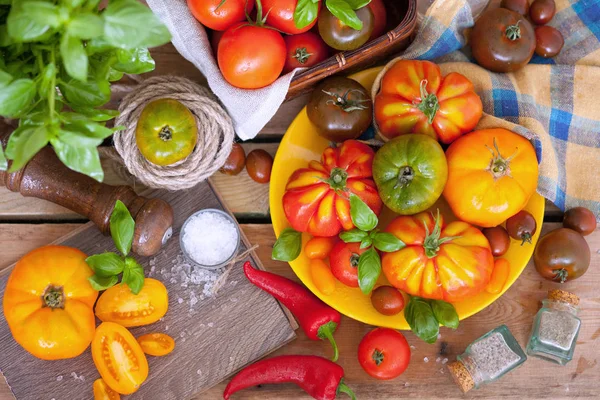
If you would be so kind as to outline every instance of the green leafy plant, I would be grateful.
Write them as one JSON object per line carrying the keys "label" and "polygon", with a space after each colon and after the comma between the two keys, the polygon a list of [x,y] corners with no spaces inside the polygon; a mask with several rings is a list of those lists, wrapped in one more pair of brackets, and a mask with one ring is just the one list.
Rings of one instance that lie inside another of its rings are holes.
{"label": "green leafy plant", "polygon": [[281,233],[273,247],[272,254],[272,259],[276,260],[289,262],[295,260],[300,254],[302,246],[302,234],[299,232],[291,228],[286,228]]}
{"label": "green leafy plant", "polygon": [[117,116],[117,111],[97,109],[110,101],[110,82],[121,79],[124,73],[137,74],[154,70],[154,62],[147,48],[167,43],[171,34],[150,9],[135,0],[111,0],[105,9],[98,10],[98,0],[0,0],[0,116],[19,119],[19,126],[11,135],[4,154],[0,145],[0,169],[7,170],[7,159],[12,161],[10,172],[19,170],[40,150],[50,142],[59,158],[70,169],[83,173],[99,181],[104,177],[97,148],[115,130],[105,127],[105,122]]}
{"label": "green leafy plant", "polygon": [[[372,0],[323,0],[323,2],[330,12],[345,24],[356,30],[362,29],[363,23],[358,17],[355,11],[368,5]],[[297,28],[301,29],[311,24],[317,18],[319,10],[319,4],[321,0],[298,0],[294,14],[294,21]]]}
{"label": "green leafy plant", "polygon": [[458,315],[453,305],[447,302],[440,300],[432,300],[414,296],[410,299],[404,310],[405,318],[414,333],[420,338],[428,343],[435,343],[439,334],[439,326],[441,325],[455,329],[459,327],[459,320]]}
{"label": "green leafy plant", "polygon": [[132,246],[135,227],[135,223],[126,206],[118,199],[110,218],[110,229],[112,238],[116,247],[121,255],[111,252],[107,252],[88,257],[86,261],[95,274],[88,278],[93,288],[97,290],[104,290],[118,283],[118,276],[122,273],[122,282],[128,285],[133,294],[139,294],[144,284],[145,275],[143,267],[132,257],[128,256]]}

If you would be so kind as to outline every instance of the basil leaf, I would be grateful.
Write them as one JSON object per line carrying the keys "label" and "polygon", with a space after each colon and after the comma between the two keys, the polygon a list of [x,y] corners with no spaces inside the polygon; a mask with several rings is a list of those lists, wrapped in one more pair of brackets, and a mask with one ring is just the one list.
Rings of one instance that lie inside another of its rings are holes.
{"label": "basil leaf", "polygon": [[76,37],[66,33],[62,38],[60,44],[60,52],[63,59],[63,64],[68,75],[80,81],[84,82],[87,80],[88,70],[88,58],[83,46],[81,40]]}
{"label": "basil leaf", "polygon": [[414,334],[428,343],[435,343],[439,332],[439,323],[435,317],[431,305],[425,300],[418,297],[411,297],[404,311],[405,318]]}
{"label": "basil leaf", "polygon": [[52,86],[52,81],[57,72],[55,63],[50,63],[45,66],[41,74],[42,78],[38,87],[38,93],[40,97],[45,98],[49,96],[50,90],[55,90],[55,86]]}
{"label": "basil leaf", "polygon": [[96,37],[86,42],[86,50],[89,56],[99,53],[107,52],[112,50],[115,48],[111,44],[106,41],[103,37]]}
{"label": "basil leaf", "polygon": [[117,275],[123,272],[125,265],[124,260],[116,254],[111,252],[106,252],[104,253],[95,255],[88,257],[85,261],[95,273],[97,275],[101,277],[110,277],[114,275]]}
{"label": "basil leaf", "polygon": [[366,236],[361,242],[360,247],[360,249],[364,249],[370,247],[372,244],[372,240],[370,236]]}
{"label": "basil leaf", "polygon": [[57,28],[60,24],[59,8],[50,2],[40,1],[13,1],[12,6],[7,18],[7,26],[8,34],[14,39],[25,42],[32,41],[41,37],[51,28]]}
{"label": "basil leaf", "polygon": [[10,83],[13,79],[13,77],[8,73],[0,69],[0,88],[4,87],[10,84]]}
{"label": "basil leaf", "polygon": [[104,22],[101,17],[90,12],[77,14],[69,23],[67,30],[68,35],[70,35],[80,39],[88,40],[102,35],[104,31]]}
{"label": "basil leaf", "polygon": [[459,318],[455,308],[452,304],[441,300],[431,300],[430,302],[434,315],[438,322],[442,325],[453,329],[457,329],[459,325]]}
{"label": "basil leaf", "polygon": [[326,0],[325,2],[328,9],[332,14],[345,24],[356,30],[360,30],[363,28],[363,24],[356,14],[352,7],[344,0]]}
{"label": "basil leaf", "polygon": [[130,252],[133,240],[135,227],[135,223],[129,211],[122,201],[117,200],[110,218],[110,229],[113,240],[118,250],[125,256]]}
{"label": "basil leaf", "polygon": [[118,283],[118,278],[116,275],[109,277],[101,277],[97,275],[94,275],[90,277],[89,276],[88,280],[93,288],[98,291],[105,290],[113,286]]}
{"label": "basil leaf", "polygon": [[355,194],[351,193],[350,196],[350,210],[351,218],[355,226],[361,230],[367,232],[372,230],[376,227],[378,223],[378,219],[375,213]]}
{"label": "basil leaf", "polygon": [[371,292],[379,277],[381,272],[381,261],[376,249],[371,248],[360,255],[358,267],[358,274],[359,286],[362,292],[367,295]]}
{"label": "basil leaf", "polygon": [[101,164],[98,151],[95,146],[88,147],[84,147],[84,141],[80,141],[73,136],[68,136],[68,139],[73,141],[69,143],[57,138],[51,140],[52,145],[58,158],[70,169],[81,173],[91,177],[99,182],[103,182],[104,174]]}
{"label": "basil leaf", "polygon": [[6,156],[13,161],[11,166],[9,172],[13,172],[19,170],[29,162],[37,152],[48,144],[48,132],[46,126],[42,125],[20,125],[10,136],[6,150]]}
{"label": "basil leaf", "polygon": [[102,144],[103,140],[98,138],[91,137],[83,133],[76,130],[69,130],[68,126],[63,127],[65,128],[60,128],[58,132],[58,137],[59,141],[70,146],[88,148],[94,148]]}
{"label": "basil leaf", "polygon": [[118,81],[123,78],[124,73],[116,70],[111,67],[112,68],[109,68],[108,78],[107,79],[111,82]]}
{"label": "basil leaf", "polygon": [[316,19],[318,15],[319,7],[318,2],[314,2],[311,0],[298,0],[294,13],[294,23],[297,29],[301,29],[306,27],[312,23]]}
{"label": "basil leaf", "polygon": [[35,96],[36,92],[36,87],[34,81],[27,79],[17,79],[0,90],[0,115],[11,118],[18,116],[25,112]]}
{"label": "basil leaf", "polygon": [[105,22],[104,31],[104,37],[106,41],[115,47],[123,48],[152,47],[158,46],[166,43],[171,40],[171,35],[168,30],[152,12],[150,9],[135,0],[111,0],[102,14]]}
{"label": "basil leaf", "polygon": [[7,26],[8,25],[0,25],[0,47],[6,47],[14,43],[13,39],[12,39],[8,33]]}
{"label": "basil leaf", "polygon": [[142,48],[128,49],[119,49],[117,52],[117,56],[118,62],[112,66],[115,70],[131,74],[139,74],[152,71],[155,67],[155,63],[150,54],[147,48],[140,47]]}
{"label": "basil leaf", "polygon": [[83,119],[75,119],[70,124],[65,125],[65,129],[77,132],[83,135],[103,140],[111,135],[113,131],[101,124]]}
{"label": "basil leaf", "polygon": [[6,158],[4,154],[3,148],[1,144],[0,142],[0,170],[5,172],[8,167],[8,163]]}
{"label": "basil leaf", "polygon": [[95,79],[103,81],[109,79],[110,75],[111,67],[117,62],[117,58],[116,51],[109,51],[95,54],[89,57],[90,63],[90,76],[95,77]]}
{"label": "basil leaf", "polygon": [[353,10],[357,10],[366,6],[370,3],[371,3],[371,0],[345,0],[350,6]]}
{"label": "basil leaf", "polygon": [[346,231],[339,234],[340,239],[346,243],[350,243],[361,242],[364,238],[368,236],[368,233],[356,228],[349,231]]}
{"label": "basil leaf", "polygon": [[281,233],[279,237],[273,246],[272,255],[273,260],[285,261],[289,262],[294,260],[300,255],[302,244],[302,234],[299,232],[291,228],[286,228]]}
{"label": "basil leaf", "polygon": [[383,232],[378,232],[373,235],[373,245],[379,250],[385,252],[394,252],[399,250],[405,247],[405,244],[399,239],[391,233]]}
{"label": "basil leaf", "polygon": [[87,106],[92,107],[101,106],[107,103],[110,99],[110,94],[111,94],[109,82],[104,80],[83,82],[73,79],[68,81],[59,83],[59,88],[69,103],[80,106]]}
{"label": "basil leaf", "polygon": [[86,1],[84,0],[61,0],[61,3],[66,5],[72,9],[80,6]]}
{"label": "basil leaf", "polygon": [[132,293],[136,295],[140,292],[144,285],[145,281],[145,276],[143,267],[133,258],[127,257],[125,260],[125,268],[123,274],[122,282],[128,285]]}
{"label": "basil leaf", "polygon": [[101,109],[97,109],[86,107],[71,107],[76,111],[86,117],[93,121],[101,122],[110,120],[114,118],[120,114],[117,110]]}

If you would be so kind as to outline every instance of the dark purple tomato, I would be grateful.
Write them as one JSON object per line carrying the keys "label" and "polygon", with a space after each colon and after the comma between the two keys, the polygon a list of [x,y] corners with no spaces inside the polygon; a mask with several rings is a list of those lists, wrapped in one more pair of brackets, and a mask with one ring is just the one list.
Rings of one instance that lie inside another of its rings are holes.
{"label": "dark purple tomato", "polygon": [[528,212],[523,210],[506,220],[506,229],[511,238],[522,241],[521,246],[525,243],[531,243],[532,236],[536,233],[537,225],[535,218]]}
{"label": "dark purple tomato", "polygon": [[589,245],[580,233],[567,228],[559,228],[544,235],[539,241],[534,252],[533,257],[536,269],[541,276],[549,280],[557,281],[563,283],[577,278],[583,275],[587,270],[589,266],[591,257]]}
{"label": "dark purple tomato", "polygon": [[271,155],[262,149],[255,149],[248,154],[246,158],[246,167],[248,175],[255,181],[259,183],[268,183],[270,179],[271,171],[273,163],[273,159]]}
{"label": "dark purple tomato", "polygon": [[375,26],[375,19],[370,7],[364,7],[356,10],[356,14],[363,24],[362,29],[357,30],[347,25],[335,16],[324,6],[318,17],[318,29],[320,35],[327,45],[335,49],[344,51],[357,49],[367,42],[373,31]]}
{"label": "dark purple tomato", "polygon": [[500,7],[505,8],[518,13],[519,14],[526,16],[528,14],[529,8],[529,1],[527,0],[502,0]]}
{"label": "dark purple tomato", "polygon": [[556,8],[554,0],[535,0],[530,6],[529,10],[529,14],[531,19],[534,24],[539,25],[544,25],[548,23],[553,18],[555,14]]}
{"label": "dark purple tomato", "polygon": [[570,229],[574,230],[578,232],[584,236],[591,234],[596,228],[597,224],[595,215],[588,209],[583,207],[575,207],[565,212],[563,222],[563,226]]}
{"label": "dark purple tomato", "polygon": [[504,227],[500,226],[495,226],[497,227],[485,228],[481,231],[486,237],[489,241],[491,250],[494,257],[499,257],[503,255],[507,252],[510,245],[510,238],[508,233]]}
{"label": "dark purple tomato", "polygon": [[245,165],[246,159],[246,155],[244,150],[242,146],[238,143],[234,143],[230,154],[228,158],[223,166],[220,170],[220,172],[230,175],[238,175],[243,169]]}
{"label": "dark purple tomato", "polygon": [[380,314],[389,316],[398,314],[404,309],[404,299],[399,290],[391,286],[380,286],[371,293],[371,301],[373,306]]}
{"label": "dark purple tomato", "polygon": [[549,26],[539,26],[535,28],[536,44],[535,52],[540,56],[546,58],[550,58],[559,54],[564,44],[564,40],[562,34],[556,28]]}

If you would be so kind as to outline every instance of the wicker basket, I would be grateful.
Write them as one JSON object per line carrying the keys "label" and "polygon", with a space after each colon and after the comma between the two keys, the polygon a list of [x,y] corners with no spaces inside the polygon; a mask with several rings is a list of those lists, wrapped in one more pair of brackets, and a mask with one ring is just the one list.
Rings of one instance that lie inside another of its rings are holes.
{"label": "wicker basket", "polygon": [[387,12],[388,27],[395,27],[382,36],[369,42],[360,48],[352,51],[340,52],[307,70],[296,75],[292,81],[285,100],[289,100],[309,91],[320,81],[329,76],[342,72],[351,72],[374,64],[390,55],[397,53],[408,47],[412,39],[417,20],[417,0],[384,0]]}

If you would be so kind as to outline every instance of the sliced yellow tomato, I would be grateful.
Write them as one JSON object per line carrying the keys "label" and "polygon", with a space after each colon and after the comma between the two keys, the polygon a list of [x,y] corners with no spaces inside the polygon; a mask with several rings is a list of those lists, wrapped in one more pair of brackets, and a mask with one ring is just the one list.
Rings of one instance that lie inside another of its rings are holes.
{"label": "sliced yellow tomato", "polygon": [[174,350],[175,346],[175,342],[173,338],[166,334],[162,333],[152,333],[139,336],[137,340],[141,347],[144,352],[145,353],[152,356],[164,356],[170,353]]}
{"label": "sliced yellow tomato", "polygon": [[93,384],[93,388],[94,400],[120,400],[120,394],[111,389],[102,379],[97,379]]}
{"label": "sliced yellow tomato", "polygon": [[165,315],[168,309],[168,295],[166,287],[160,281],[150,278],[146,278],[142,289],[138,295],[133,294],[127,285],[116,285],[110,288],[103,293],[98,300],[95,311],[96,316],[104,322],[114,322],[126,327],[131,327],[147,325],[156,322]]}

